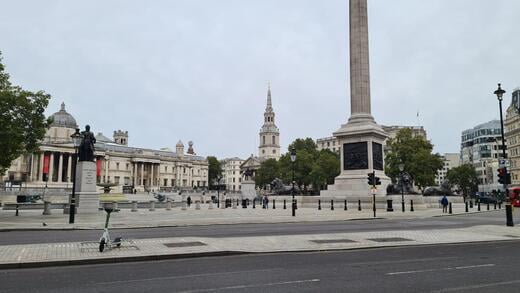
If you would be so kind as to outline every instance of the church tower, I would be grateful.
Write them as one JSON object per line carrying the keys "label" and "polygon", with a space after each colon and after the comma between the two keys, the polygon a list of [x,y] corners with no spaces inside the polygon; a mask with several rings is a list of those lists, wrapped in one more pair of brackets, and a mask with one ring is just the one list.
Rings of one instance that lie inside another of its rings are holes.
{"label": "church tower", "polygon": [[270,159],[273,158],[277,160],[280,158],[280,151],[279,130],[275,123],[275,114],[273,110],[271,96],[271,89],[269,84],[267,95],[267,103],[266,108],[264,114],[264,123],[260,131],[259,136],[260,140],[259,147],[259,158],[262,160]]}

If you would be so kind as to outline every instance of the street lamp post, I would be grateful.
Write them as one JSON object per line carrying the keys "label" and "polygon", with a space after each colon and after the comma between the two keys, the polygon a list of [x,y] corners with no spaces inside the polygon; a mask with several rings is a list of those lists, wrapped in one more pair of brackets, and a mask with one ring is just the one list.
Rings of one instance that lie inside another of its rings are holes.
{"label": "street lamp post", "polygon": [[398,166],[398,167],[400,171],[401,186],[402,204],[401,202],[402,208],[402,212],[405,212],[404,194],[404,163],[400,162]]}
{"label": "street lamp post", "polygon": [[[502,151],[502,156],[505,161],[506,158],[506,150],[504,132],[503,120],[502,107],[502,103],[503,95],[506,91],[501,88],[501,84],[499,82],[498,89],[493,93],[497,96],[499,103],[499,107],[501,126]],[[507,183],[507,179],[503,183],[506,197],[506,226],[514,226],[512,214],[512,207],[510,199],[508,194]],[[505,178],[508,178],[507,173],[507,168],[504,173],[506,174]]]}
{"label": "street lamp post", "polygon": [[217,207],[218,209],[220,207],[219,200],[220,202],[219,197],[220,181],[222,177],[221,175],[217,175]]}
{"label": "street lamp post", "polygon": [[69,224],[73,224],[75,220],[75,203],[76,195],[75,197],[76,177],[76,171],[78,152],[78,148],[81,140],[81,136],[77,127],[75,131],[71,136],[74,147],[75,152],[74,154],[72,168],[72,177],[73,183],[72,188],[72,192],[69,211]]}
{"label": "street lamp post", "polygon": [[295,216],[296,204],[294,190],[294,183],[295,185],[294,176],[294,163],[296,159],[296,151],[294,147],[291,150],[290,157],[292,164],[292,187],[291,191],[292,197],[292,214],[293,218]]}

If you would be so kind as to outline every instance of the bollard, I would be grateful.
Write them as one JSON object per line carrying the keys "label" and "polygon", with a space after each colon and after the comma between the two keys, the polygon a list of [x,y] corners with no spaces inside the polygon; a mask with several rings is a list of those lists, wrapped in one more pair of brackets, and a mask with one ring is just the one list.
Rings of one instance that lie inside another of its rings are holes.
{"label": "bollard", "polygon": [[347,211],[347,200],[344,200],[344,210]]}
{"label": "bollard", "polygon": [[466,213],[469,212],[468,206],[468,202],[465,202],[465,211]]}
{"label": "bollard", "polygon": [[472,210],[473,206],[473,202],[471,199],[469,202],[469,206]]}
{"label": "bollard", "polygon": [[253,201],[253,207],[251,208],[255,209],[256,207],[256,198],[254,198]]}
{"label": "bollard", "polygon": [[450,201],[449,206],[449,214],[452,214],[453,213],[452,208],[452,204]]}
{"label": "bollard", "polygon": [[414,212],[413,201],[414,200],[410,200],[410,212]]}
{"label": "bollard", "polygon": [[512,214],[512,205],[509,203],[508,202],[505,206],[506,212],[506,226],[508,226],[513,227],[514,225]]}
{"label": "bollard", "polygon": [[332,199],[331,200],[331,210],[334,210],[334,203]]}
{"label": "bollard", "polygon": [[15,216],[19,216],[19,206],[20,205],[16,204],[16,211]]}
{"label": "bollard", "polygon": [[319,198],[318,203],[318,210],[321,210],[321,201]]}
{"label": "bollard", "polygon": [[502,203],[503,202],[499,202],[498,204],[498,208],[501,209]]}
{"label": "bollard", "polygon": [[47,201],[44,201],[44,208],[43,215],[51,215],[51,202]]}
{"label": "bollard", "polygon": [[481,211],[481,208],[480,201],[478,201],[477,206],[477,210],[480,211]]}
{"label": "bollard", "polygon": [[286,199],[284,199],[283,209],[285,210],[286,208]]}
{"label": "bollard", "polygon": [[498,209],[497,208],[497,202],[494,202],[494,210]]}
{"label": "bollard", "polygon": [[155,201],[150,201],[150,206],[149,211],[155,211]]}
{"label": "bollard", "polygon": [[387,207],[386,211],[388,212],[392,212],[394,211],[393,208],[393,201],[392,199],[388,199],[387,202]]}
{"label": "bollard", "polygon": [[168,199],[166,203],[166,210],[169,211],[170,211],[172,207],[172,203],[170,199]]}
{"label": "bollard", "polygon": [[358,211],[359,211],[363,210],[361,208],[361,202],[362,201],[358,200]]}
{"label": "bollard", "polygon": [[489,212],[490,208],[490,205],[488,201],[487,205],[487,209]]}
{"label": "bollard", "polygon": [[296,211],[298,209],[297,204],[297,199],[294,200],[295,204],[295,207],[294,207]]}
{"label": "bollard", "polygon": [[131,212],[136,212],[138,211],[137,206],[137,201],[132,201],[132,207]]}
{"label": "bollard", "polygon": [[275,203],[275,199],[273,199],[273,209],[276,209]]}

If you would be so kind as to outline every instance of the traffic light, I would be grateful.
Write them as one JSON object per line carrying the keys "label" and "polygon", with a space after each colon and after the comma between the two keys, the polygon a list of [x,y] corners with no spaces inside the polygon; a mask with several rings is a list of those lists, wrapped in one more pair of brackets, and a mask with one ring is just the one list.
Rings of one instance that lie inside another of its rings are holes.
{"label": "traffic light", "polygon": [[381,185],[381,182],[379,177],[375,177],[375,180],[374,185]]}
{"label": "traffic light", "polygon": [[509,184],[508,181],[510,182],[510,176],[507,172],[507,169],[505,168],[500,168],[496,171],[498,171],[498,182],[501,184]]}
{"label": "traffic light", "polygon": [[375,177],[375,173],[368,173],[368,175],[367,179],[368,185],[374,186],[372,185],[374,185]]}

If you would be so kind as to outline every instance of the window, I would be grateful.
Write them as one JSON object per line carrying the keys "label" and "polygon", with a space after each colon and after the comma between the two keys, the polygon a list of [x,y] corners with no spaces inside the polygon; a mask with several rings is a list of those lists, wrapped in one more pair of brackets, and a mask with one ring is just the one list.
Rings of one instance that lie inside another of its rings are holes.
{"label": "window", "polygon": [[119,170],[119,162],[117,162],[116,165],[116,170]]}
{"label": "window", "polygon": [[262,154],[265,154],[265,150],[262,150]]}
{"label": "window", "polygon": [[124,177],[124,184],[125,186],[130,185],[130,177]]}
{"label": "window", "polygon": [[186,171],[186,168],[184,166],[183,168],[183,172],[185,175]]}
{"label": "window", "polygon": [[276,140],[275,141],[275,136],[272,136],[272,144],[273,144],[277,143],[275,142]]}
{"label": "window", "polygon": [[163,186],[167,186],[167,181],[169,180],[165,179],[164,178],[164,182]]}
{"label": "window", "polygon": [[273,150],[272,153],[275,154],[276,154],[276,150]]}
{"label": "window", "polygon": [[[168,169],[166,165],[165,167],[165,172],[167,172],[167,168]],[[165,185],[166,185],[166,184],[165,183]]]}
{"label": "window", "polygon": [[172,187],[175,186],[175,182],[174,179],[171,179],[171,185]]}
{"label": "window", "polygon": [[264,135],[263,138],[263,144],[266,144],[266,139]]}
{"label": "window", "polygon": [[126,163],[126,170],[129,170],[129,165],[130,164]]}

